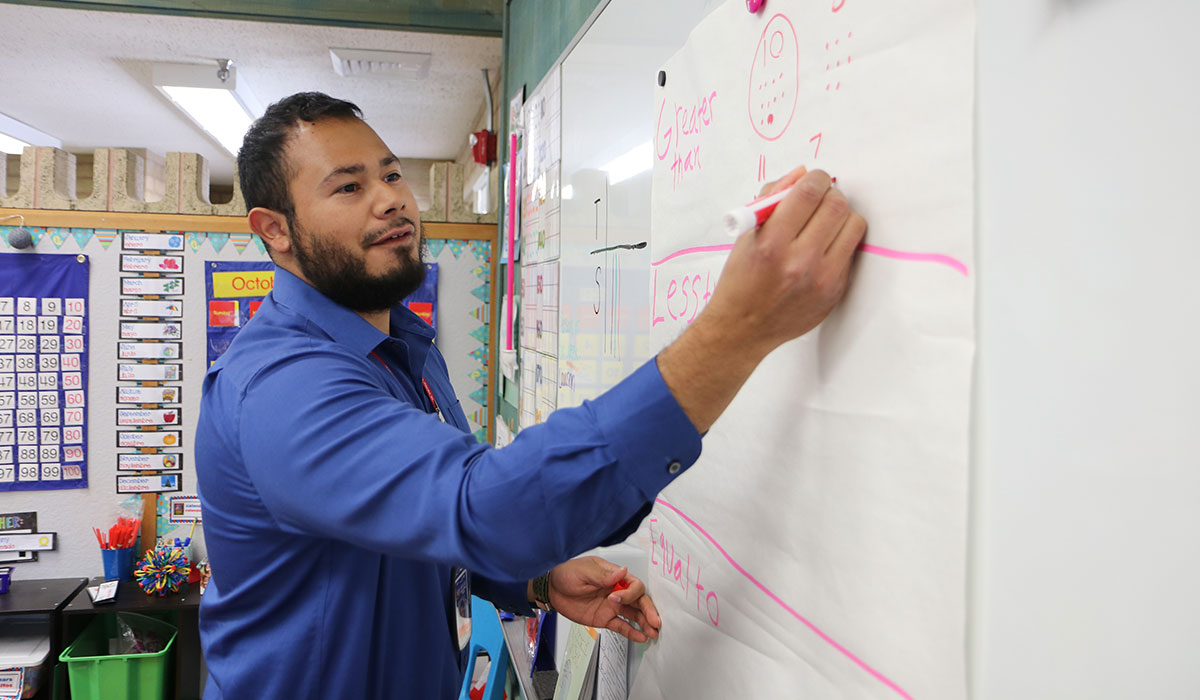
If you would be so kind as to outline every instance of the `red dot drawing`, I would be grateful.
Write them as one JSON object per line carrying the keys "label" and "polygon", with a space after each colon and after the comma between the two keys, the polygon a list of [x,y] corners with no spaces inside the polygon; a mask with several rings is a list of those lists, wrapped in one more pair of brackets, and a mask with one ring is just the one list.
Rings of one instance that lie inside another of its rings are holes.
{"label": "red dot drawing", "polygon": [[774,141],[785,133],[793,118],[798,97],[799,79],[798,61],[799,56],[795,29],[790,20],[782,14],[776,14],[768,21],[758,42],[750,73],[748,100],[748,110],[751,126],[758,135],[769,141]]}

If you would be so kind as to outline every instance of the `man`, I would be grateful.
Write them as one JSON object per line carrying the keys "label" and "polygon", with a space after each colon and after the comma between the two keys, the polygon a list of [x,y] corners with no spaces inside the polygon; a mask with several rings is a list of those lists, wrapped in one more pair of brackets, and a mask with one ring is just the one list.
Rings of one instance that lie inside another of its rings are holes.
{"label": "man", "polygon": [[[775,187],[795,186],[762,228],[740,238],[706,309],[676,342],[596,401],[557,412],[501,450],[473,441],[428,326],[397,303],[420,285],[422,232],[417,208],[393,155],[352,105],[318,93],[302,93],[273,104],[247,135],[237,161],[251,228],[264,240],[278,268],[273,291],[206,378],[195,451],[213,579],[201,607],[201,632],[211,677],[205,698],[453,698],[460,688],[462,656],[454,605],[468,587],[502,607],[530,611],[530,601],[588,625],[608,627],[639,641],[656,637],[661,621],[640,580],[600,558],[569,559],[598,545],[620,542],[635,530],[660,490],[696,460],[705,433],[767,352],[819,324],[844,292],[854,251],[867,228],[824,173],[796,170]],[[618,581],[630,587],[612,594]]]}

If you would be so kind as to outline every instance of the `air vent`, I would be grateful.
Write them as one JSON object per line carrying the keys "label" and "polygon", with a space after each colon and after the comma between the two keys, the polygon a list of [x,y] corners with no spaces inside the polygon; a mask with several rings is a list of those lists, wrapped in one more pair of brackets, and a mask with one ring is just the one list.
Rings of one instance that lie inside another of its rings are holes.
{"label": "air vent", "polygon": [[428,74],[431,60],[431,53],[335,48],[331,48],[330,53],[334,71],[340,76],[372,76],[413,80],[425,78]]}

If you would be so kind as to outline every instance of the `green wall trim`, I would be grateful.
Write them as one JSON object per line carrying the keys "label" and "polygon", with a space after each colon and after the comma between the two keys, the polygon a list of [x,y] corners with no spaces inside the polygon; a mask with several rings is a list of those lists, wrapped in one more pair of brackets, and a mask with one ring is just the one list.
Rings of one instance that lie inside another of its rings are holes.
{"label": "green wall trim", "polygon": [[9,4],[45,6],[72,9],[183,16],[377,29],[492,36],[500,36],[503,28],[503,0],[341,0],[334,2],[319,0],[190,0],[186,3],[172,0],[1,0]]}

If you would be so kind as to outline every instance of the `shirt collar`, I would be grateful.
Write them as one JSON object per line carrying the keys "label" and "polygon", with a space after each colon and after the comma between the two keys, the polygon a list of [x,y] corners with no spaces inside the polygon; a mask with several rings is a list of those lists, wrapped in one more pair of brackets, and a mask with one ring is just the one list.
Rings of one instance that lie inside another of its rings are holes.
{"label": "shirt collar", "polygon": [[[275,301],[303,316],[327,334],[336,342],[347,346],[357,353],[367,355],[386,340],[393,337],[381,332],[357,313],[333,301],[306,282],[283,268],[276,267],[275,280],[272,292]],[[402,304],[398,304],[390,313],[391,330],[395,338],[414,341],[420,346],[427,346],[434,338],[434,330],[418,316]]]}

